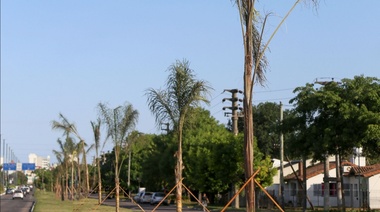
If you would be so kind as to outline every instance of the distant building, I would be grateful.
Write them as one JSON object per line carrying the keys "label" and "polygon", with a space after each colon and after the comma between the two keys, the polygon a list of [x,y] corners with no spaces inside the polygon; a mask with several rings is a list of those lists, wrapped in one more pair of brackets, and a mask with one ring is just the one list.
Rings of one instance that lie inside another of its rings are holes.
{"label": "distant building", "polygon": [[48,156],[45,158],[37,155],[33,153],[32,153],[30,154],[29,155],[29,163],[35,163],[36,170],[37,169],[44,168],[49,169],[51,167],[50,164],[50,156]]}

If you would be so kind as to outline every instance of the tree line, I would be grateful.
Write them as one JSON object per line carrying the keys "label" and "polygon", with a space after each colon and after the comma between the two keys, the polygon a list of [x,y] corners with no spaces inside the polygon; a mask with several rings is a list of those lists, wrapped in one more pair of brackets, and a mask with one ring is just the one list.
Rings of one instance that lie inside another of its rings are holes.
{"label": "tree line", "polygon": [[[231,190],[232,185],[241,185],[244,181],[244,139],[243,132],[234,137],[229,124],[221,124],[206,110],[198,105],[182,104],[175,105],[186,106],[187,115],[183,122],[183,134],[179,136],[177,123],[180,111],[169,110],[173,118],[166,134],[154,135],[135,131],[134,127],[137,122],[138,113],[129,103],[112,109],[105,104],[98,103],[99,115],[97,122],[91,122],[94,134],[94,143],[88,146],[76,130],[76,127],[60,114],[60,121],[52,121],[52,128],[62,130],[64,141],[58,139],[59,150],[53,150],[59,163],[51,178],[54,191],[62,200],[83,198],[91,189],[108,188],[115,188],[116,196],[130,192],[136,192],[138,187],[144,187],[155,191],[171,189],[178,183],[178,138],[182,135],[182,157],[183,183],[194,192],[208,193],[211,198],[217,194],[225,194]],[[340,83],[332,82],[319,87],[314,84],[307,84],[294,90],[295,96],[290,102],[295,107],[284,111],[284,121],[280,122],[280,105],[276,103],[262,103],[252,108],[253,119],[256,126],[254,148],[254,169],[262,169],[256,179],[265,186],[270,185],[276,170],[272,168],[271,158],[277,158],[279,153],[278,145],[280,132],[285,133],[285,154],[293,158],[312,157],[317,160],[322,158],[326,151],[332,154],[339,153],[344,157],[352,153],[352,148],[361,146],[372,163],[379,162],[377,156],[380,152],[380,115],[380,92],[379,79],[373,77],[357,76],[353,79],[343,79]],[[171,75],[167,78],[173,82],[186,82],[180,77],[188,77],[197,82],[187,61],[178,61],[169,68]],[[163,98],[168,98],[167,92],[172,91],[173,95],[180,94],[179,88],[168,83],[167,90],[155,91]],[[99,154],[99,150],[104,143],[100,140],[111,140],[114,148],[107,153]],[[94,148],[96,152],[96,163],[91,165],[85,162],[86,154]],[[148,105],[157,104],[157,98],[148,98]],[[161,117],[156,117],[159,124],[163,117],[168,121],[168,113]],[[105,127],[105,136],[100,136],[101,126]],[[244,127],[243,121],[239,120],[240,133]],[[189,69],[188,74],[178,73],[183,71],[184,67]],[[148,90],[146,95],[151,95],[153,90]],[[181,191],[181,200],[184,193],[187,197],[186,192]],[[99,191],[99,204],[102,197]],[[174,105],[167,105],[166,109]],[[163,112],[162,107],[159,112]]]}

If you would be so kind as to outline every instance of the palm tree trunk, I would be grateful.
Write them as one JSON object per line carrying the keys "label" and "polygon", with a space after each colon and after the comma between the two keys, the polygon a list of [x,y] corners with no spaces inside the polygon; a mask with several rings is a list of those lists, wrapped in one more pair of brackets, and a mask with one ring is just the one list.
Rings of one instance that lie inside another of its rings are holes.
{"label": "palm tree trunk", "polygon": [[68,178],[69,180],[68,166],[66,166],[65,171],[65,179],[66,177],[65,181],[66,179],[65,186],[65,198],[67,201],[68,197],[68,192],[67,191],[69,187]]}
{"label": "palm tree trunk", "polygon": [[116,195],[115,199],[116,203],[116,209],[115,207],[116,212],[119,212],[119,204],[120,206],[119,197],[119,166],[118,159],[119,151],[118,146],[115,146],[115,183]]}
{"label": "palm tree trunk", "polygon": [[[245,55],[244,74],[244,126],[244,135],[245,173],[245,178],[248,179],[253,175],[253,160],[254,156],[253,151],[253,137],[254,133],[252,111],[252,102],[253,82],[254,78],[252,78],[253,60],[253,26],[252,24],[254,9],[253,1],[246,1],[247,7],[246,22],[245,26],[246,28],[244,38]],[[246,208],[247,212],[255,211],[255,200],[254,181],[251,181],[247,186],[245,190],[247,195],[246,198],[247,207]]]}
{"label": "palm tree trunk", "polygon": [[74,200],[74,168],[73,161],[72,159],[71,168],[71,193],[70,191],[71,195],[71,200]]}
{"label": "palm tree trunk", "polygon": [[85,190],[84,192],[86,197],[88,196],[89,186],[89,175],[87,161],[86,157],[86,153],[84,141],[82,141],[82,147],[83,163],[85,171]]}
{"label": "palm tree trunk", "polygon": [[82,185],[81,170],[80,159],[78,154],[77,162],[78,160],[77,165],[77,181],[75,185],[76,193],[76,195],[79,199],[80,197],[81,191],[83,186]]}
{"label": "palm tree trunk", "polygon": [[98,178],[98,204],[100,204],[102,200],[102,189],[101,174],[101,170],[100,165],[99,158],[97,158],[97,162]]}
{"label": "palm tree trunk", "polygon": [[177,212],[182,212],[182,182],[180,182],[182,178],[183,163],[182,158],[182,122],[180,118],[178,134],[179,145],[178,143],[177,159],[177,163],[175,173],[177,186],[176,191],[176,200]]}
{"label": "palm tree trunk", "polygon": [[85,192],[86,198],[88,195],[88,191],[90,190],[89,185],[89,174],[88,167],[86,159],[84,159],[85,173],[86,183]]}

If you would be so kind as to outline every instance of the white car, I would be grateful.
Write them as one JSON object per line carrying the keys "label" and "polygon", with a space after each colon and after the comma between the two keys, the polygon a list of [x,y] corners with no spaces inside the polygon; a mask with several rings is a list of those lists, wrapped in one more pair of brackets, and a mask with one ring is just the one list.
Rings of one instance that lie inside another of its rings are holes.
{"label": "white car", "polygon": [[136,201],[138,203],[149,203],[151,202],[152,192],[148,192],[142,191],[144,192],[140,192],[134,197],[134,201]]}
{"label": "white car", "polygon": [[24,194],[22,190],[15,190],[13,194],[13,195],[12,199],[19,198],[23,200],[24,198]]}

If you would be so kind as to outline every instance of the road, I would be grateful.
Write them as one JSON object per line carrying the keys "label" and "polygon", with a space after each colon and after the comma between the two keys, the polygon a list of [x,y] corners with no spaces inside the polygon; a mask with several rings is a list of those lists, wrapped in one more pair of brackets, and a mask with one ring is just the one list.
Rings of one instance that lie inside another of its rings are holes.
{"label": "road", "polygon": [[[141,211],[150,212],[157,206],[155,205],[151,205],[148,203],[146,203],[139,205],[144,209],[142,210],[134,203],[133,203],[129,200],[127,201],[123,200],[121,201],[120,202],[120,207],[122,208],[126,208],[136,211],[140,210]],[[165,205],[161,205],[154,211],[169,211],[167,212],[174,211],[172,212],[176,211],[176,205],[174,204],[172,204],[167,206]],[[115,206],[115,199],[107,199],[104,203],[103,201],[103,205]],[[185,208],[185,207],[181,210],[184,212],[195,212],[198,210],[194,210],[193,208]],[[91,197],[89,198],[97,198],[97,194],[93,194],[89,196]],[[197,211],[201,211],[200,209]]]}
{"label": "road", "polygon": [[31,194],[33,194],[31,190],[30,194],[26,195],[23,200],[19,199],[12,200],[12,195],[4,195],[0,196],[0,211],[3,212],[30,212],[31,209],[35,200],[34,196]]}

